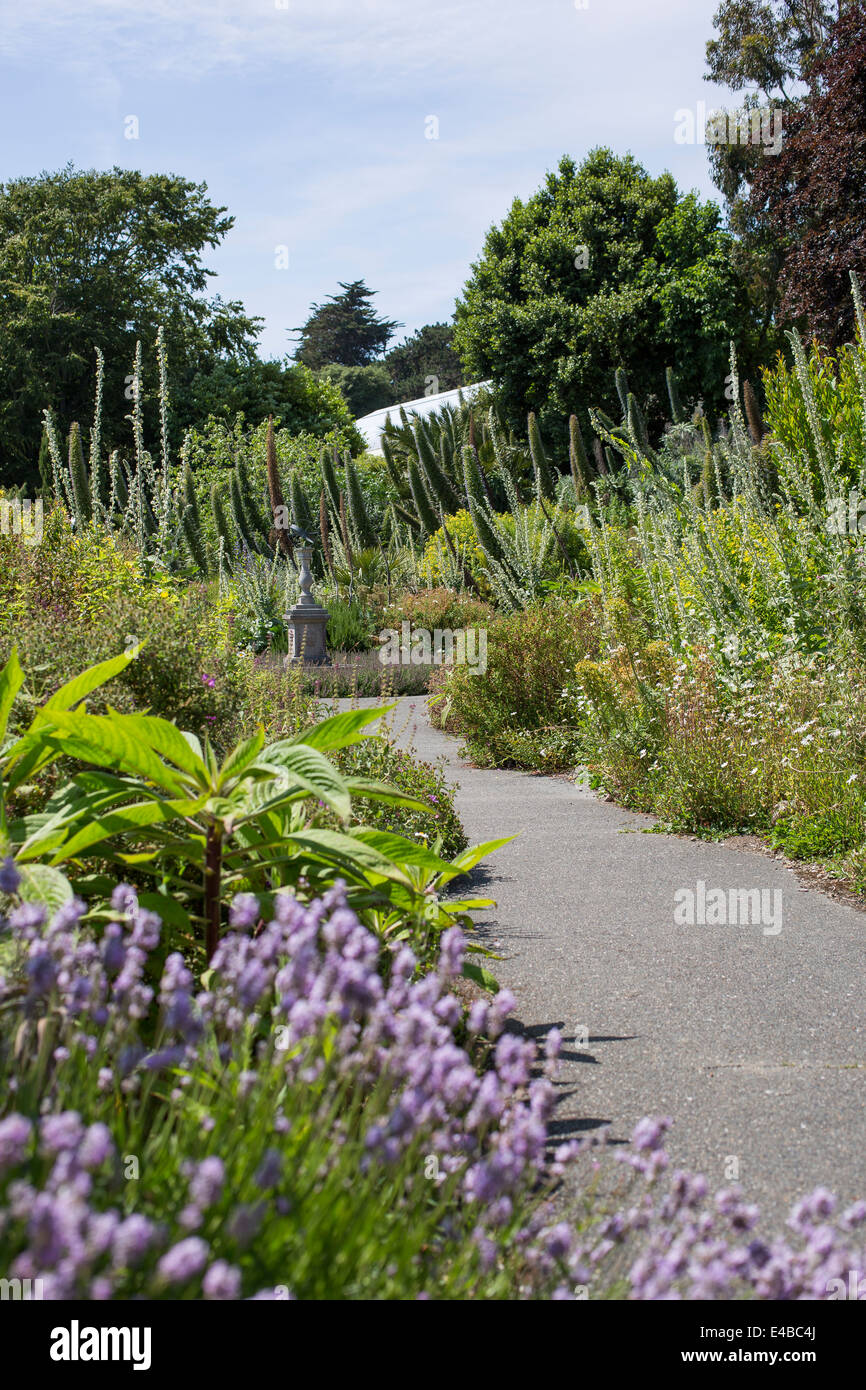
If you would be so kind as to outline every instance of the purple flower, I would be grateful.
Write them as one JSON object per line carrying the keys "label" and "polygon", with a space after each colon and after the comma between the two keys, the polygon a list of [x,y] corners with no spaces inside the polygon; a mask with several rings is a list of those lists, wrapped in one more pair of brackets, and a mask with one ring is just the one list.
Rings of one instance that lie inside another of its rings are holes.
{"label": "purple flower", "polygon": [[266,1190],[276,1187],[282,1175],[283,1162],[282,1157],[278,1151],[272,1148],[267,1150],[255,1174],[255,1182],[261,1189]]}
{"label": "purple flower", "polygon": [[14,1113],[0,1121],[0,1173],[17,1166],[23,1162],[32,1134],[32,1123],[20,1114]]}
{"label": "purple flower", "polygon": [[558,1224],[549,1231],[546,1237],[546,1249],[552,1258],[562,1260],[569,1254],[574,1238],[574,1233],[568,1223],[564,1222]]}
{"label": "purple flower", "polygon": [[439,965],[440,973],[446,978],[455,978],[461,974],[465,950],[465,939],[461,930],[457,927],[451,927],[443,934],[440,944],[440,961]]}
{"label": "purple flower", "polygon": [[253,927],[259,919],[260,911],[258,898],[253,893],[240,893],[234,898],[230,911],[230,924],[232,929],[238,931],[247,931]]}
{"label": "purple flower", "polygon": [[669,1118],[658,1118],[644,1117],[635,1127],[632,1134],[632,1146],[641,1153],[659,1150],[666,1131],[670,1128],[673,1121]]}
{"label": "purple flower", "polygon": [[12,896],[17,892],[21,880],[20,875],[11,856],[7,856],[0,863],[0,893]]}
{"label": "purple flower", "polygon": [[240,1298],[241,1286],[241,1273],[236,1267],[229,1265],[225,1260],[217,1260],[207,1271],[203,1280],[203,1291],[206,1298],[214,1300],[236,1300]]}
{"label": "purple flower", "polygon": [[467,1029],[471,1035],[483,1034],[486,1028],[488,1007],[486,1001],[482,999],[474,1000],[470,1008],[467,1021]]}
{"label": "purple flower", "polygon": [[208,1156],[198,1165],[190,1181],[189,1187],[191,1197],[198,1207],[205,1210],[217,1203],[222,1195],[225,1177],[224,1163],[218,1156]]}
{"label": "purple flower", "polygon": [[48,1153],[56,1153],[77,1148],[84,1134],[84,1127],[80,1117],[75,1111],[67,1111],[60,1114],[47,1116],[40,1122],[40,1138],[43,1149]]}
{"label": "purple flower", "polygon": [[102,1123],[94,1123],[88,1127],[79,1146],[77,1158],[82,1167],[86,1169],[96,1169],[100,1167],[110,1158],[114,1151],[114,1147],[108,1127]]}
{"label": "purple flower", "polygon": [[184,1239],[167,1251],[161,1258],[157,1267],[158,1278],[169,1284],[183,1284],[201,1272],[206,1265],[209,1254],[209,1248],[206,1242],[199,1237],[192,1236]]}
{"label": "purple flower", "polygon": [[115,1266],[119,1268],[128,1268],[137,1266],[145,1257],[155,1237],[155,1228],[149,1220],[140,1214],[132,1214],[120,1223],[115,1232],[112,1244],[112,1253]]}

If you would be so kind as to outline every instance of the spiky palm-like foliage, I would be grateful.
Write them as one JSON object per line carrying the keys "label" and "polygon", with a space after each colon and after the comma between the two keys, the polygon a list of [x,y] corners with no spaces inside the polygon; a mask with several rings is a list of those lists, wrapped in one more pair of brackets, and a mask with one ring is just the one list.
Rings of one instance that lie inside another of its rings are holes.
{"label": "spiky palm-like foliage", "polygon": [[766,428],[757,398],[750,382],[746,380],[743,385],[743,404],[753,445],[760,446],[766,433]]}
{"label": "spiky palm-like foliage", "polygon": [[312,536],[314,524],[312,507],[297,470],[293,470],[290,476],[291,515],[294,523],[308,536]]}
{"label": "spiky palm-like foliage", "polygon": [[349,569],[353,569],[353,549],[350,534],[346,503],[345,494],[340,491],[339,498],[338,515],[343,548]]}
{"label": "spiky palm-like foliage", "polygon": [[673,368],[669,366],[666,370],[666,382],[673,423],[678,424],[686,423],[688,418],[681,402],[677,380]]}
{"label": "spiky palm-like foliage", "polygon": [[630,394],[630,389],[627,374],[624,368],[620,366],[615,371],[615,383],[622,411],[623,420],[627,419],[629,408],[628,399]]}
{"label": "spiky palm-like foliage", "polygon": [[84,460],[83,448],[79,424],[74,421],[70,428],[68,445],[69,455],[69,468],[76,521],[83,527],[93,518],[93,507],[89,480]]}
{"label": "spiky palm-like foliage", "polygon": [[229,567],[231,563],[231,554],[234,548],[234,534],[226,512],[222,493],[219,483],[213,483],[210,496],[211,506],[217,533],[225,558],[226,563]]}
{"label": "spiky palm-like foliage", "polygon": [[535,475],[536,498],[540,500],[554,501],[556,495],[556,491],[554,479],[543,443],[535,412],[530,412],[528,418],[528,435],[530,451]]}
{"label": "spiky palm-like foliage", "polygon": [[428,494],[416,459],[412,456],[408,463],[408,477],[411,496],[418,519],[423,530],[428,536],[432,536],[439,528],[439,522],[438,517]]}
{"label": "spiky palm-like foliage", "polygon": [[269,419],[266,440],[266,473],[273,528],[275,532],[275,542],[288,558],[293,558],[293,547],[290,533],[284,523],[288,511],[283,494],[276,448],[273,420],[272,415]]}
{"label": "spiky palm-like foliage", "polygon": [[424,421],[418,420],[415,425],[414,434],[416,455],[429,496],[447,512],[455,511],[459,507],[460,497],[447,472],[451,462],[452,448],[449,436],[444,429],[440,430],[438,441],[439,457],[432,441],[430,429]]}
{"label": "spiky palm-like foliage", "polygon": [[332,515],[338,517],[340,509],[340,494],[341,490],[336,475],[336,468],[338,461],[336,449],[331,453],[323,449],[320,460],[321,473]]}
{"label": "spiky palm-like foliage", "polygon": [[319,500],[319,528],[323,554],[328,571],[332,574],[334,569],[333,556],[330,541],[330,524],[326,488],[322,487]]}
{"label": "spiky palm-like foliage", "polygon": [[629,432],[643,450],[649,447],[649,436],[644,416],[636,397],[633,393],[629,393],[627,399],[627,409],[626,414],[628,422]]}
{"label": "spiky palm-like foliage", "polygon": [[212,566],[203,537],[200,511],[193,477],[189,465],[185,461],[182,478],[182,497],[183,501],[182,526],[184,537],[192,559],[205,577],[210,573]]}
{"label": "spiky palm-like foliage", "polygon": [[364,497],[357,471],[351,456],[347,454],[345,460],[346,496],[349,530],[357,548],[363,550],[373,547],[377,544],[377,537],[368,514]]}
{"label": "spiky palm-like foliage", "polygon": [[255,522],[249,515],[236,469],[231,471],[229,485],[229,494],[230,512],[242,544],[251,554],[267,554],[267,539],[255,528]]}
{"label": "spiky palm-like foliage", "polygon": [[569,458],[570,470],[574,486],[575,497],[578,504],[586,503],[591,495],[592,470],[577,415],[571,414],[569,421]]}

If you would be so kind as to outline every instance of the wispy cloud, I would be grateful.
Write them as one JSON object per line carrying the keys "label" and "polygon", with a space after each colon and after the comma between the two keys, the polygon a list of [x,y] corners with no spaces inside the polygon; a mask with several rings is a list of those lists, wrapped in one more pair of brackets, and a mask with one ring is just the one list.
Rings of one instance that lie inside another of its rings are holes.
{"label": "wispy cloud", "polygon": [[[563,0],[286,0],[183,0],[0,0],[0,121],[18,136],[0,152],[0,178],[66,163],[171,170],[208,183],[213,197],[236,214],[236,227],[210,260],[220,273],[216,286],[268,320],[263,345],[274,353],[285,349],[285,327],[302,321],[309,303],[334,291],[337,281],[363,276],[380,291],[381,310],[412,327],[448,315],[489,225],[504,215],[514,195],[528,196],[564,152],[579,159],[596,144],[632,151],[655,173],[670,167],[682,185],[709,191],[704,150],[674,145],[674,111],[715,97],[703,82],[703,49],[717,0],[589,0],[588,8]],[[123,139],[123,119],[131,111],[141,116],[141,141]],[[274,246],[289,245],[290,270],[274,271]],[[439,140],[425,140],[425,117],[439,117]]]}
{"label": "wispy cloud", "polygon": [[[399,0],[202,0],[54,0],[23,7],[19,0],[1,0],[0,51],[10,58],[50,53],[52,60],[117,64],[139,72],[205,76],[216,70],[266,67],[277,61],[340,73],[361,85],[383,77],[399,87],[413,83],[421,73],[451,85],[471,73],[483,84],[497,78],[508,83],[520,79],[528,86],[567,78],[575,90],[603,78],[609,90],[617,91],[621,74],[615,61],[605,73],[580,62],[587,45],[618,35],[623,59],[626,47],[645,41],[654,43],[653,64],[664,63],[664,48],[695,12],[695,0],[591,0],[587,10],[563,0],[429,0],[416,5]],[[533,71],[532,64],[542,56],[544,67]]]}

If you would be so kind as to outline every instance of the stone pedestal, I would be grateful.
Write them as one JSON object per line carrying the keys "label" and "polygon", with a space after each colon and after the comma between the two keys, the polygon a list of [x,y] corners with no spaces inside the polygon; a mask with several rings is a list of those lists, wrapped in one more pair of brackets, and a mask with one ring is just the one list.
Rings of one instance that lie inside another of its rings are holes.
{"label": "stone pedestal", "polygon": [[305,664],[331,665],[326,646],[326,630],[329,613],[318,605],[302,606],[299,602],[286,616],[288,631],[288,664],[295,664],[301,662]]}
{"label": "stone pedestal", "polygon": [[326,630],[329,613],[317,603],[311,593],[312,574],[310,569],[311,549],[301,549],[300,598],[286,616],[288,632],[288,646],[287,665],[299,664],[330,665],[326,642]]}

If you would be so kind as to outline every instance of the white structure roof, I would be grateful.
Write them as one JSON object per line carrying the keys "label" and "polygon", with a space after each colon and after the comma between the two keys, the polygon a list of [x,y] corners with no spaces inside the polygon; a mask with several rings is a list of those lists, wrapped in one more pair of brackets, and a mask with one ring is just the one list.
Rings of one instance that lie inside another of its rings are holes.
{"label": "white structure roof", "polygon": [[357,420],[356,425],[365,440],[369,452],[381,454],[381,434],[390,415],[396,425],[400,423],[400,409],[406,410],[407,415],[414,414],[425,417],[447,405],[458,406],[460,394],[466,400],[479,389],[491,385],[487,381],[419,398],[375,411]]}

